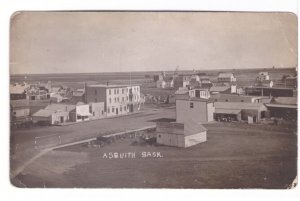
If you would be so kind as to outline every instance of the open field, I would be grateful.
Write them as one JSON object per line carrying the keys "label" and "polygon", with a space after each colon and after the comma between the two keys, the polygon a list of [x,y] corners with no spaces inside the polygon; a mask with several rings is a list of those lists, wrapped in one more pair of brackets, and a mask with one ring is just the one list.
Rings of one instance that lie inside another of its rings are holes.
{"label": "open field", "polygon": [[[78,145],[49,152],[27,167],[24,172],[17,177],[26,187],[107,187],[120,188],[124,187],[149,188],[287,188],[296,176],[297,137],[292,130],[286,129],[277,130],[276,126],[260,127],[227,123],[214,123],[205,125],[209,129],[207,142],[186,149],[165,146],[131,145],[133,139],[121,139],[107,146],[100,148],[89,148],[83,145]],[[136,158],[120,159],[110,159],[102,158],[103,154],[111,152],[136,152]],[[141,152],[160,152],[164,158],[140,158]]]}

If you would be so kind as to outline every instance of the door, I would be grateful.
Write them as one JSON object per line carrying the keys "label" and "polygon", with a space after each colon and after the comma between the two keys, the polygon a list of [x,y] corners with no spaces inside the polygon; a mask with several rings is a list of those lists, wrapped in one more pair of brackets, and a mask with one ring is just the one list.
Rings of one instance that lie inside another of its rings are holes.
{"label": "door", "polygon": [[62,115],[60,118],[60,123],[63,123],[64,121],[64,117]]}
{"label": "door", "polygon": [[118,108],[116,108],[116,115],[118,115]]}

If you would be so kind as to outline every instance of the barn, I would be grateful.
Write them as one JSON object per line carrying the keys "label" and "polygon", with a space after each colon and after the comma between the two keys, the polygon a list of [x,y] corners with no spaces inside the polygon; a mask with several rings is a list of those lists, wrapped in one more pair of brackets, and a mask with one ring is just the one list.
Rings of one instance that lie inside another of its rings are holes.
{"label": "barn", "polygon": [[157,143],[163,145],[179,147],[184,147],[184,148],[188,147],[207,141],[207,129],[200,124],[199,123],[191,122],[182,123],[170,122],[156,122]]}

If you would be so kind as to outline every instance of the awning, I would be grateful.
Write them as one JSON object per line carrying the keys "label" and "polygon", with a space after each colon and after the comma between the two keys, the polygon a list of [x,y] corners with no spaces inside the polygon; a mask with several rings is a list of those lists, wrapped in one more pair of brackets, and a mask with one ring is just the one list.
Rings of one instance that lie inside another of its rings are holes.
{"label": "awning", "polygon": [[92,114],[86,111],[78,111],[77,114],[79,116],[92,116]]}
{"label": "awning", "polygon": [[220,114],[236,114],[236,115],[240,113],[242,111],[239,109],[224,109],[220,108],[222,109],[217,109],[216,108],[215,113]]}

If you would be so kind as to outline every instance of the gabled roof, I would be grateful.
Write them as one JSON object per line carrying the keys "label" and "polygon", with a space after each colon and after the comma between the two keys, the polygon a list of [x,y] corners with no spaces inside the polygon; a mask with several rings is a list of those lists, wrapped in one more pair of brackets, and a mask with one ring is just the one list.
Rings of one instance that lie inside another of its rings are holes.
{"label": "gabled roof", "polygon": [[241,113],[241,109],[228,109],[216,108],[215,111],[215,113],[220,114],[237,114]]}
{"label": "gabled roof", "polygon": [[184,123],[184,135],[187,136],[197,134],[202,132],[207,131],[207,129],[199,123],[191,122],[188,122]]}
{"label": "gabled roof", "polygon": [[25,99],[23,100],[11,100],[10,103],[11,107],[14,109],[29,108],[30,104],[29,106],[29,101]]}
{"label": "gabled roof", "polygon": [[45,110],[60,111],[65,111],[69,112],[75,109],[75,105],[65,104],[52,104],[48,105],[45,109]]}
{"label": "gabled roof", "polygon": [[44,109],[42,109],[38,111],[31,116],[35,117],[50,117],[54,112],[55,111]]}
{"label": "gabled roof", "polygon": [[234,75],[233,74],[233,73],[219,73],[218,77],[221,78],[229,78]]}
{"label": "gabled roof", "polygon": [[222,92],[227,90],[230,89],[230,86],[212,86],[210,89],[210,91],[215,92]]}

